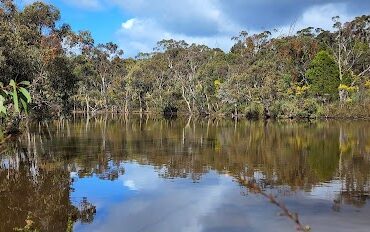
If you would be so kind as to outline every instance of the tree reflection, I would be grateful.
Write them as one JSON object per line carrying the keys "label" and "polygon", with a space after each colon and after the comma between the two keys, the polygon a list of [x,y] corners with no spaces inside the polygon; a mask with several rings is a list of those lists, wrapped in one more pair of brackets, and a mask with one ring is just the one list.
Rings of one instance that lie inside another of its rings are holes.
{"label": "tree reflection", "polygon": [[[89,163],[98,161],[99,165],[108,164],[108,160],[112,161],[117,167],[124,161],[136,161],[142,164],[149,164],[155,166],[160,176],[164,178],[191,178],[195,181],[199,181],[206,172],[213,170],[233,176],[245,175],[252,176],[260,172],[263,176],[263,181],[270,186],[288,185],[292,190],[299,189],[309,191],[315,186],[337,179],[343,180],[343,187],[340,195],[350,192],[364,196],[368,193],[370,158],[369,152],[370,148],[369,133],[366,129],[368,122],[357,122],[349,123],[332,121],[328,122],[261,122],[239,121],[236,126],[234,121],[216,120],[181,119],[174,121],[159,120],[146,118],[144,124],[140,118],[110,118],[108,124],[98,117],[90,120],[90,126],[83,134],[84,120],[78,121],[74,124],[74,133],[89,138],[89,141],[83,140],[75,148],[77,154],[87,152],[89,156],[76,157],[75,161],[82,167],[90,167]],[[100,140],[99,136],[104,136],[105,144],[105,151],[101,151],[93,142]],[[71,141],[71,139],[60,141],[54,141],[50,147],[54,148],[58,144]],[[99,133],[104,128],[105,133]],[[105,172],[110,169],[105,167]]]}
{"label": "tree reflection", "polygon": [[32,153],[24,148],[20,150],[17,144],[0,157],[0,231],[12,231],[17,227],[20,232],[26,223],[25,229],[35,228],[38,231],[67,231],[68,224],[71,220],[75,221],[80,220],[84,222],[91,222],[95,213],[95,207],[85,199],[81,202],[82,207],[78,208],[71,204],[70,199],[70,188],[71,182],[70,173],[68,167],[59,162],[52,163],[47,161],[43,161],[36,153]]}
{"label": "tree reflection", "polygon": [[[70,173],[74,172],[81,178],[88,176],[95,176],[103,180],[115,180],[125,173],[124,162],[136,162],[140,164],[153,166],[161,178],[190,178],[195,182],[201,181],[204,174],[212,170],[232,176],[237,180],[244,178],[258,179],[258,183],[262,188],[284,186],[293,191],[298,189],[310,192],[315,187],[338,179],[342,185],[333,204],[333,209],[340,210],[340,204],[352,204],[357,207],[363,206],[369,198],[370,154],[370,134],[368,122],[292,122],[250,121],[206,120],[194,119],[160,120],[155,118],[112,115],[108,116],[94,116],[87,120],[77,118],[71,121],[64,120],[42,125],[31,126],[30,131],[21,138],[16,148],[8,151],[2,156],[0,172],[1,184],[1,204],[0,219],[8,229],[15,225],[22,225],[29,212],[37,219],[37,225],[46,230],[62,231],[66,228],[69,216],[76,213],[77,208],[70,203]],[[85,202],[77,214],[82,221],[89,222],[93,219],[95,208]]]}

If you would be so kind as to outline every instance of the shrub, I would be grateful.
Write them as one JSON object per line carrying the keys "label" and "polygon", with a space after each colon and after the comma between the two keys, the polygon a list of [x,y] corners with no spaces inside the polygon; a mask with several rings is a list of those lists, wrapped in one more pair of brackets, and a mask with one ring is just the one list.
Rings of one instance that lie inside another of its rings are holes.
{"label": "shrub", "polygon": [[257,102],[252,102],[246,106],[244,112],[247,118],[251,119],[254,118],[256,119],[261,117],[262,116],[264,112],[264,108],[262,104]]}

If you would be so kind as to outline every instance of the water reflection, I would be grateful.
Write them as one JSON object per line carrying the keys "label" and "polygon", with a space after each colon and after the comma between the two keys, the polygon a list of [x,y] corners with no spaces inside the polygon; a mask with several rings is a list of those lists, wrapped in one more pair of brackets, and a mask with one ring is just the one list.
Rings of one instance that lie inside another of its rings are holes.
{"label": "water reflection", "polygon": [[166,121],[144,117],[140,118],[134,117],[128,118],[111,115],[106,115],[85,119],[80,118],[30,126],[29,131],[14,144],[2,151],[0,165],[0,231],[10,231],[14,228],[24,227],[26,218],[31,217],[40,231],[66,231],[69,223],[74,222],[74,231],[117,231],[123,228],[127,231],[253,231],[275,230],[294,231],[294,225],[285,218],[277,216],[279,210],[257,195],[251,193],[241,185],[240,178],[253,179],[263,188],[283,199],[290,209],[299,213],[302,221],[311,225],[315,231],[336,231],[354,228],[358,231],[367,231],[370,225],[369,216],[370,139],[369,122],[286,122],[241,121],[182,119]]}

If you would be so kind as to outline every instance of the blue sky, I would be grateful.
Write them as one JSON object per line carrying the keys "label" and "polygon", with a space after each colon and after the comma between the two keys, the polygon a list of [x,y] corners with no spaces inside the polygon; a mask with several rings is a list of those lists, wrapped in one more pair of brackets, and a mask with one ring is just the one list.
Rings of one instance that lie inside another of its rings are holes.
{"label": "blue sky", "polygon": [[[43,0],[58,7],[62,14],[62,21],[70,24],[74,30],[87,30],[91,31],[97,44],[112,41],[118,44],[125,52],[126,56],[134,56],[139,52],[151,52],[157,41],[165,38],[184,39],[189,42],[201,43],[213,47],[220,47],[227,51],[232,45],[230,38],[243,29],[253,33],[265,30],[278,29],[277,35],[285,35],[308,26],[321,27],[325,29],[330,29],[332,24],[331,17],[338,15],[345,21],[362,14],[370,14],[370,0],[304,0],[300,1],[294,0]],[[22,4],[29,4],[35,0],[16,0]]]}

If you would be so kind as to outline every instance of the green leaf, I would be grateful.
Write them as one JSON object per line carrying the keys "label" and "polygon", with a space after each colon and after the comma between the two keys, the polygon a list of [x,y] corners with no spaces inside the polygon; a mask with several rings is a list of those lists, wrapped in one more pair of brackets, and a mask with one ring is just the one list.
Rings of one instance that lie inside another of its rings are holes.
{"label": "green leaf", "polygon": [[27,115],[28,109],[28,105],[26,101],[22,98],[20,100],[24,110],[26,113]]}
{"label": "green leaf", "polygon": [[0,116],[2,114],[6,115],[7,112],[5,111],[7,110],[5,106],[4,107],[5,98],[4,97],[0,95]]}
{"label": "green leaf", "polygon": [[30,82],[28,81],[23,81],[19,83],[20,85],[29,86],[30,84]]}
{"label": "green leaf", "polygon": [[12,94],[14,106],[15,111],[19,113],[19,104],[17,91],[17,87],[15,82],[13,81],[15,80],[11,80],[9,85],[13,87],[13,92]]}
{"label": "green leaf", "polygon": [[12,79],[9,84],[12,88],[13,86],[13,89],[16,88],[16,84],[14,80]]}
{"label": "green leaf", "polygon": [[25,88],[21,87],[20,86],[19,90],[26,99],[28,104],[29,103],[31,102],[31,95],[30,94]]}

